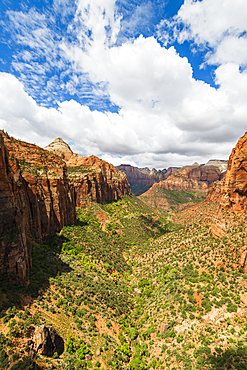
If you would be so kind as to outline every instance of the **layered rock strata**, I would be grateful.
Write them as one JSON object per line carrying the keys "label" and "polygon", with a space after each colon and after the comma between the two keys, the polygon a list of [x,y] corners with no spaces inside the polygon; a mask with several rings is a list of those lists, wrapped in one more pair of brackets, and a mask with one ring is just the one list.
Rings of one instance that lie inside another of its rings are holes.
{"label": "layered rock strata", "polygon": [[27,230],[29,221],[29,207],[26,207],[28,200],[26,189],[22,183],[23,180],[20,174],[20,169],[17,161],[12,160],[12,166],[16,168],[13,172],[10,162],[8,152],[4,144],[2,136],[0,134],[0,273],[7,273],[19,276],[20,279],[24,280],[30,267],[30,260],[27,248]]}
{"label": "layered rock strata", "polygon": [[228,167],[226,175],[222,182],[218,182],[211,187],[207,197],[207,201],[216,201],[220,203],[224,209],[229,210],[235,211],[241,213],[246,213],[247,209],[247,132],[243,137],[241,137],[235,147],[232,151],[228,163]]}
{"label": "layered rock strata", "polygon": [[[232,215],[231,212],[234,212],[240,216],[244,225],[246,223],[247,201],[247,131],[244,136],[239,139],[229,158],[227,171],[226,175],[222,181],[219,181],[211,185],[207,196],[206,201],[219,202],[219,207],[212,224],[211,229],[213,236],[218,237],[226,237],[230,229],[232,223],[231,220]],[[239,257],[239,265],[244,269],[244,273],[247,273],[247,249],[245,245],[238,249]]]}
{"label": "layered rock strata", "polygon": [[68,176],[71,186],[71,191],[73,191],[77,208],[81,205],[83,207],[90,203],[91,200],[99,203],[105,203],[110,201],[114,201],[120,198],[124,195],[131,195],[131,190],[126,175],[118,170],[111,164],[95,156],[85,157],[73,153],[66,143],[63,142],[62,139],[57,139],[45,148],[50,151],[60,154],[62,158],[65,158],[67,167]]}
{"label": "layered rock strata", "polygon": [[209,188],[211,184],[218,180],[222,179],[226,173],[227,161],[212,160],[207,163],[202,165],[195,163],[189,166],[185,166],[173,172],[168,178],[153,185],[148,191],[141,195],[142,200],[151,205],[156,207],[165,209],[170,207],[169,203],[166,197],[167,195],[165,191],[162,192],[161,189],[164,189],[168,191],[185,192],[197,192],[197,198],[205,198]]}
{"label": "layered rock strata", "polygon": [[207,191],[212,183],[221,179],[225,174],[226,167],[227,165],[227,161],[217,161],[213,160],[204,165],[200,165],[197,163],[189,166],[185,166],[177,170],[163,182],[159,185],[168,190],[174,190],[183,191],[195,189],[196,190]]}
{"label": "layered rock strata", "polygon": [[12,274],[23,280],[27,277],[31,264],[30,249],[28,252],[28,240],[41,240],[65,226],[76,222],[76,206],[86,206],[91,200],[103,203],[117,199],[125,195],[130,195],[131,191],[125,174],[115,169],[114,166],[93,156],[86,158],[73,153],[67,144],[60,139],[55,140],[55,144],[50,146],[49,150],[42,149],[36,145],[17,140],[0,130],[0,269],[0,273]]}
{"label": "layered rock strata", "polygon": [[48,235],[53,233],[64,226],[75,222],[76,218],[74,194],[71,190],[67,176],[66,165],[61,158],[33,144],[26,143],[15,139],[2,132],[0,133],[1,157],[1,165],[0,187],[1,191],[0,200],[0,233],[1,237],[0,262],[0,273],[5,272],[19,276],[20,279],[24,280],[31,265],[31,260],[27,248],[27,239],[32,236],[37,240],[41,240]]}
{"label": "layered rock strata", "polygon": [[154,184],[166,179],[169,176],[178,168],[176,167],[169,167],[168,169],[158,170],[154,169],[150,170],[149,168],[140,168],[129,165],[121,165],[115,167],[120,171],[125,173],[127,177],[129,183],[131,187],[132,192],[137,196],[145,192]]}

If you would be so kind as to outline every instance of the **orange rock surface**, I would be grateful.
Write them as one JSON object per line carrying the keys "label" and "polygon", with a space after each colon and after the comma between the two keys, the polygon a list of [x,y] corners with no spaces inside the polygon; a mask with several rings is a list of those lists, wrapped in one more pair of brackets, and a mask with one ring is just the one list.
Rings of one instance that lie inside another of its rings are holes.
{"label": "orange rock surface", "polygon": [[30,267],[30,260],[27,248],[27,237],[26,233],[28,225],[29,213],[29,207],[25,207],[28,201],[26,190],[22,185],[22,180],[18,163],[13,161],[13,165],[15,165],[15,171],[12,171],[11,165],[10,165],[8,152],[4,144],[2,136],[0,134],[0,273],[8,273],[16,275],[21,279],[25,279],[27,272]]}
{"label": "orange rock surface", "polygon": [[206,165],[208,166],[195,164],[190,166],[185,166],[177,170],[170,176],[164,181],[161,184],[161,186],[168,190],[175,190],[184,191],[193,189],[198,190],[207,191],[211,183],[212,183],[220,179],[222,175],[222,170],[216,166]]}
{"label": "orange rock surface", "polygon": [[61,138],[57,138],[52,143],[44,148],[58,155],[66,161],[68,176],[75,198],[77,207],[81,206],[84,207],[92,201],[95,201],[99,203],[104,203],[116,200],[124,195],[130,195],[131,193],[130,187],[125,174],[119,171],[111,164],[102,160],[95,156],[85,157],[73,153],[69,146]]}
{"label": "orange rock surface", "polygon": [[124,195],[131,195],[131,190],[125,174],[119,171],[111,164],[95,156],[83,157],[77,154],[73,154],[67,162],[68,174],[70,182],[74,187],[76,203],[76,206],[85,206],[90,198],[90,199],[99,203],[104,203],[116,200]]}
{"label": "orange rock surface", "polygon": [[208,194],[207,200],[215,200],[221,203],[224,208],[241,213],[246,213],[247,207],[247,132],[242,138],[240,138],[234,149],[233,149],[229,158],[228,165],[227,173],[222,183],[217,184],[214,188],[210,189],[209,196]]}
{"label": "orange rock surface", "polygon": [[166,170],[158,171],[154,169],[152,170],[147,169],[149,168],[140,168],[129,165],[121,165],[115,167],[120,171],[125,173],[130,184],[135,195],[139,195],[146,191],[154,184],[166,179],[176,169],[171,167]]}
{"label": "orange rock surface", "polygon": [[0,260],[0,272],[6,272],[17,275],[23,280],[26,276],[31,264],[31,260],[27,250],[27,240],[32,234],[36,239],[41,240],[49,234],[54,233],[57,229],[76,221],[75,202],[70,188],[66,170],[66,165],[62,159],[33,144],[26,143],[8,136],[1,130],[0,137],[1,154],[0,165],[1,169],[0,184],[1,193],[0,200],[0,233],[1,237]]}
{"label": "orange rock surface", "polygon": [[[0,131],[0,241],[0,273],[8,273],[13,274],[23,280],[27,277],[27,273],[31,265],[31,259],[27,250],[27,240],[33,237],[37,240],[41,240],[66,225],[76,223],[76,206],[84,206],[91,200],[103,203],[108,201],[115,200],[122,196],[131,194],[130,187],[127,180],[126,175],[116,170],[114,166],[96,157],[82,157],[73,153],[65,142],[66,153],[61,152],[57,155],[52,152],[41,148],[36,145],[17,140]],[[56,146],[56,151],[62,148]],[[65,161],[67,158],[67,166]]]}
{"label": "orange rock surface", "polygon": [[166,194],[159,189],[163,189],[180,192],[183,191],[187,192],[194,191],[198,191],[198,196],[202,197],[204,194],[204,198],[205,198],[211,183],[218,180],[222,178],[225,172],[223,172],[226,165],[226,161],[210,161],[205,165],[200,165],[196,163],[190,166],[185,166],[175,171],[165,180],[155,184],[146,192],[141,195],[141,199],[150,205],[160,208],[166,209],[170,207],[169,203],[166,198]]}

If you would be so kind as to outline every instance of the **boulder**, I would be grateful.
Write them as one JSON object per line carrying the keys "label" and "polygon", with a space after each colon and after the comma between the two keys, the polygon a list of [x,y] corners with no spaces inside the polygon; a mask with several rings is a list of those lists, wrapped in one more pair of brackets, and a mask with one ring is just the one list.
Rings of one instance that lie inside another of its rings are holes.
{"label": "boulder", "polygon": [[40,354],[45,356],[52,357],[56,351],[59,356],[63,353],[64,349],[64,341],[63,339],[53,327],[49,326],[42,325],[38,327],[37,326],[34,332],[33,339],[35,345],[34,349]]}
{"label": "boulder", "polygon": [[169,326],[168,324],[161,323],[160,328],[159,327],[160,334],[163,334],[164,333],[168,330]]}
{"label": "boulder", "polygon": [[141,290],[137,288],[135,288],[134,291],[134,295],[137,296],[141,296]]}

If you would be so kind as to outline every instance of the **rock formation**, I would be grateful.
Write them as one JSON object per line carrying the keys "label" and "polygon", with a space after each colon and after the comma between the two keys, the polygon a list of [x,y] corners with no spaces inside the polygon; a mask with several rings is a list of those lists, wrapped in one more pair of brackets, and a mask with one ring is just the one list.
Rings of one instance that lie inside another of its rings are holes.
{"label": "rock formation", "polygon": [[[76,221],[75,202],[70,187],[67,175],[66,163],[58,156],[51,153],[41,148],[36,145],[17,140],[7,135],[3,135],[4,143],[8,151],[11,160],[10,164],[13,172],[21,173],[21,185],[26,191],[29,202],[28,206],[26,206],[29,210],[29,229],[32,229],[37,239],[41,240],[48,235],[54,233],[57,229]],[[16,167],[16,159],[18,160],[19,168]]]}
{"label": "rock formation", "polygon": [[129,183],[131,187],[132,192],[137,196],[145,192],[154,184],[166,179],[169,176],[178,168],[176,167],[169,167],[168,169],[158,170],[158,172],[155,168],[151,170],[148,168],[140,168],[129,165],[123,164],[115,167],[120,171],[125,173],[127,177]]}
{"label": "rock formation", "polygon": [[[168,191],[183,192],[191,193],[193,199],[193,193],[195,193],[197,198],[201,199],[205,198],[209,188],[212,183],[223,178],[226,172],[227,161],[211,160],[203,165],[199,165],[198,163],[180,168],[175,171],[165,180],[155,184],[145,193],[141,195],[141,199],[150,205],[165,209],[171,207],[167,197],[168,193],[161,190],[163,189]],[[186,202],[185,198],[182,202]]]}
{"label": "rock formation", "polygon": [[[219,202],[219,207],[217,213],[215,216],[210,230],[214,237],[226,237],[232,222],[231,220],[232,214],[227,211],[238,213],[243,219],[243,223],[246,222],[245,217],[247,209],[247,131],[244,136],[239,139],[229,158],[227,171],[226,175],[222,181],[219,181],[211,185],[207,196],[206,201]],[[247,273],[247,251],[246,246],[242,246],[238,251],[239,255],[240,255],[239,264],[244,269],[244,273]]]}
{"label": "rock formation", "polygon": [[104,203],[116,200],[124,195],[131,195],[131,190],[125,174],[119,171],[112,165],[94,156],[84,157],[75,154],[66,162],[68,170],[68,176],[70,181],[73,185],[75,193],[76,206],[85,206],[90,199],[99,203]]}
{"label": "rock formation", "polygon": [[207,197],[207,201],[217,201],[223,205],[224,209],[234,211],[241,213],[246,213],[247,207],[247,132],[243,137],[241,137],[235,147],[232,151],[228,163],[228,167],[226,175],[222,182],[218,182],[211,188]]}
{"label": "rock formation", "polygon": [[30,267],[30,260],[27,245],[27,231],[29,224],[29,212],[28,199],[26,189],[23,185],[19,166],[17,161],[12,160],[12,166],[16,168],[13,172],[10,162],[8,152],[4,144],[2,136],[0,134],[0,273],[7,273],[16,275],[23,280],[25,278]]}
{"label": "rock formation", "polygon": [[36,352],[40,354],[48,357],[52,357],[56,351],[59,356],[63,353],[64,349],[64,341],[63,339],[53,327],[49,326],[42,325],[38,327],[37,327],[34,332],[33,339],[35,346],[34,348]]}
{"label": "rock formation", "polygon": [[0,273],[7,273],[17,276],[24,281],[31,266],[30,249],[28,252],[28,239],[33,237],[38,240],[41,240],[49,234],[54,233],[57,229],[76,221],[75,202],[70,188],[66,170],[66,166],[62,159],[33,144],[29,144],[13,138],[1,131],[0,134],[0,187],[1,191],[0,200],[0,234],[1,238],[0,251]]}
{"label": "rock formation", "polygon": [[220,161],[212,160],[204,165],[200,165],[197,163],[189,166],[185,166],[177,170],[163,182],[162,182],[161,186],[168,190],[178,190],[180,191],[193,189],[198,190],[207,191],[212,183],[219,180],[224,176],[227,164],[227,161]]}
{"label": "rock formation", "polygon": [[[64,226],[76,222],[76,206],[84,206],[92,200],[103,203],[117,199],[125,195],[131,194],[130,187],[127,180],[126,175],[115,169],[114,166],[93,156],[87,158],[72,153],[68,145],[60,139],[55,140],[51,146],[53,150],[45,150],[36,145],[17,140],[0,131],[0,256],[0,273],[14,274],[24,281],[31,266],[30,249],[28,252],[28,240],[36,239],[40,241]],[[54,154],[54,151],[60,155]]]}
{"label": "rock formation", "polygon": [[104,203],[116,200],[124,195],[131,195],[131,190],[125,174],[119,171],[111,164],[102,160],[95,156],[85,157],[73,153],[67,144],[63,142],[63,140],[59,138],[45,148],[50,151],[55,152],[65,159],[66,161],[68,176],[75,199],[76,203],[76,206],[85,206],[92,200],[100,203]]}
{"label": "rock formation", "polygon": [[63,159],[67,160],[74,154],[68,144],[61,139],[62,138],[58,138],[44,148],[45,149],[50,151],[57,155],[61,156]]}

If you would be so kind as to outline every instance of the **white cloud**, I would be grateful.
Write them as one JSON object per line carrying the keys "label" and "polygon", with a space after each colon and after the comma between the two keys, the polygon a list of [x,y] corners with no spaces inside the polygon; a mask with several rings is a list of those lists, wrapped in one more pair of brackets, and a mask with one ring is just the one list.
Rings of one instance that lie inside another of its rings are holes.
{"label": "white cloud", "polygon": [[[247,95],[247,76],[245,72],[240,73],[237,63],[244,64],[246,57],[239,44],[245,45],[245,40],[241,33],[246,27],[241,16],[238,28],[236,18],[242,1],[237,1],[235,10],[228,1],[219,2],[218,0],[186,1],[180,10],[177,18],[187,26],[180,37],[192,39],[199,44],[209,44],[215,51],[207,56],[210,63],[223,63],[216,69],[216,81],[219,85],[218,90],[201,81],[196,81],[193,77],[193,70],[187,59],[179,56],[174,47],[166,48],[161,46],[154,37],[145,38],[141,36],[136,39],[126,41],[120,45],[116,41],[121,28],[121,15],[117,15],[114,0],[100,1],[79,0],[75,17],[68,30],[68,35],[76,36],[77,40],[66,37],[56,40],[45,15],[40,16],[33,12],[18,14],[11,13],[12,20],[20,30],[19,42],[31,49],[27,53],[25,49],[13,64],[21,74],[21,82],[9,74],[0,73],[0,120],[2,127],[12,135],[44,146],[59,136],[68,142],[74,142],[73,149],[80,153],[98,155],[116,164],[123,162],[159,168],[189,164],[195,162],[204,163],[211,158],[226,159],[237,140],[245,132],[247,117],[246,99]],[[79,91],[99,97],[106,95],[112,103],[120,107],[119,113],[103,112],[94,110],[73,100],[60,102],[57,109],[42,107],[30,96],[30,91],[25,84],[29,78],[28,69],[38,74],[32,74],[33,87],[45,87],[52,97],[56,85],[73,94]],[[57,62],[61,77],[54,75],[47,81],[40,80],[40,75],[55,65],[58,55],[62,58]],[[32,57],[35,50],[39,52],[44,49],[46,63],[41,63]],[[232,42],[233,54],[227,52],[227,40]],[[57,0],[54,9],[61,3],[66,8],[67,0]],[[28,20],[33,13],[30,33]],[[221,18],[214,14],[221,9]],[[234,10],[232,20],[229,15]]]}
{"label": "white cloud", "polygon": [[159,27],[159,36],[166,42],[169,38],[167,32],[167,28],[173,30],[173,36],[181,43],[188,40],[193,42],[203,48],[211,48],[211,50],[206,56],[206,63],[218,65],[231,62],[246,66],[247,56],[246,50],[247,42],[246,31],[247,33],[247,9],[245,0],[205,0],[199,1],[189,0],[185,0],[178,13],[171,22],[162,21]]}
{"label": "white cloud", "polygon": [[[154,112],[145,108],[139,112],[122,109],[119,114],[115,113],[104,113],[96,111],[90,111],[88,107],[82,105],[72,100],[61,102],[58,109],[41,107],[25,92],[21,83],[14,77],[5,73],[0,73],[0,98],[2,102],[0,112],[1,126],[13,136],[45,146],[56,137],[61,137],[68,142],[74,141],[74,147],[79,153],[101,155],[105,153],[102,158],[106,159],[115,164],[122,162],[138,163],[139,166],[144,166],[164,168],[173,165],[181,165],[191,163],[195,161],[204,162],[211,158],[226,158],[238,137],[243,133],[243,122],[247,115],[245,104],[235,105],[236,124],[232,133],[230,129],[231,123],[229,118],[222,130],[221,114],[222,106],[218,107],[216,103],[213,109],[216,117],[208,130],[200,131],[199,126],[208,123],[210,116],[200,117],[200,109],[196,109],[198,101],[185,101],[181,104],[179,116],[177,110],[168,112],[158,110]],[[247,85],[241,79],[242,75],[240,74],[238,83],[247,95]],[[205,93],[203,85],[193,93]],[[230,137],[225,136],[225,132],[230,132]],[[209,93],[208,99],[214,99]],[[233,71],[233,78],[237,78]],[[184,122],[180,121],[183,116]],[[224,136],[221,140],[220,135]]]}

